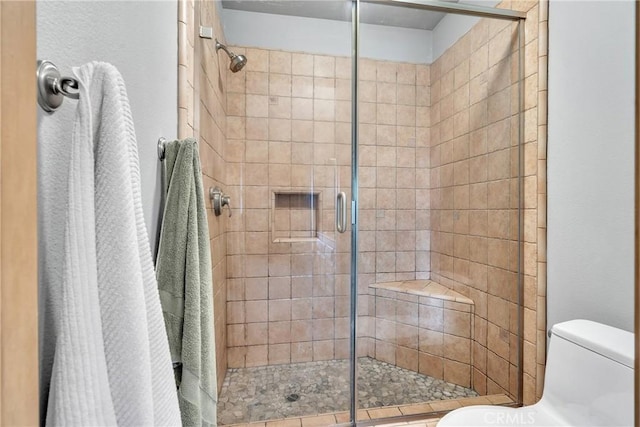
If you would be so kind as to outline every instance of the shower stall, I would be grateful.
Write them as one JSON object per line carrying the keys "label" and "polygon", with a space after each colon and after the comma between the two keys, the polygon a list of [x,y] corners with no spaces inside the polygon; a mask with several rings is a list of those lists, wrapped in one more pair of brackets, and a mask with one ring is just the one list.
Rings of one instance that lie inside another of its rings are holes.
{"label": "shower stall", "polygon": [[[218,186],[229,196],[232,212],[210,216],[214,273],[215,322],[219,386],[218,419],[221,426],[313,417],[315,425],[367,423],[384,418],[408,419],[472,404],[522,404],[523,382],[525,231],[525,55],[527,11],[539,7],[535,1],[519,10],[435,1],[228,1],[181,2],[181,49],[188,51],[181,61],[181,89],[187,87],[179,132],[201,138],[205,187]],[[211,27],[213,39],[199,37],[201,27]],[[230,58],[216,54],[222,48]]]}

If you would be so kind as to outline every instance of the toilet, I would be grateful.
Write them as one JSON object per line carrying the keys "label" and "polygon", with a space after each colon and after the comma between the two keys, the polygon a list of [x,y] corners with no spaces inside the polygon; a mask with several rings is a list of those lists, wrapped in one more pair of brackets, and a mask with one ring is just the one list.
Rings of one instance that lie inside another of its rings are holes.
{"label": "toilet", "polygon": [[557,324],[552,327],[548,353],[543,394],[541,400],[536,404],[519,408],[510,408],[498,406],[471,406],[455,410],[444,416],[438,423],[437,427],[463,426],[632,426],[634,418],[634,335],[629,332],[587,320],[573,320]]}

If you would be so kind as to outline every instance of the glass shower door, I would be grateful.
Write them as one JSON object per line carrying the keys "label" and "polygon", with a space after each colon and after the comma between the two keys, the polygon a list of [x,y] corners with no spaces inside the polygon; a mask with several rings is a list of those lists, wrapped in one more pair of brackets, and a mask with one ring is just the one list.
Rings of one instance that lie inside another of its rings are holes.
{"label": "glass shower door", "polygon": [[[521,375],[521,244],[521,80],[519,14],[506,10],[478,9],[461,4],[362,1],[360,5],[358,87],[358,266],[358,421],[445,411],[472,404],[514,403],[520,400]],[[456,13],[485,14],[485,18],[464,16]]]}
{"label": "glass shower door", "polygon": [[[231,50],[248,58],[246,69],[201,83],[226,86],[225,180],[220,184],[240,206],[223,225],[227,251],[226,315],[223,322],[226,368],[220,399],[219,418],[221,425],[292,418],[320,426],[448,410],[464,404],[521,402],[522,391],[522,326],[521,77],[520,14],[456,4],[421,2],[421,8],[412,8],[410,2],[308,1],[262,2],[225,0],[220,17]],[[454,12],[486,16],[481,18],[461,17]]]}
{"label": "glass shower door", "polygon": [[247,64],[241,72],[226,71],[227,129],[232,129],[236,138],[227,137],[225,154],[228,180],[224,185],[238,207],[227,221],[227,293],[226,340],[227,367],[220,395],[219,421],[223,425],[290,418],[313,417],[319,426],[350,421],[350,356],[351,162],[352,114],[351,1],[306,2],[258,2],[242,1],[222,2],[221,21],[231,51],[247,57]]}

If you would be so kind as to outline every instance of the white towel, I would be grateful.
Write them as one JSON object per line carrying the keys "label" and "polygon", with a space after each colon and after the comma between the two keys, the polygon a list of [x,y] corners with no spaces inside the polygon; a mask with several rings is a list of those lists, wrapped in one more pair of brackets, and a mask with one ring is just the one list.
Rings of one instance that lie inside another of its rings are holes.
{"label": "white towel", "polygon": [[180,425],[181,421],[166,332],[162,315],[150,248],[142,211],[138,154],[131,114],[123,80],[117,69],[109,64],[93,62],[73,70],[80,83],[80,93],[73,133],[69,163],[68,199],[64,238],[63,273],[60,298],[52,306],[54,350],[43,349],[43,354],[54,354],[50,377],[42,380],[49,387],[46,420],[48,425]]}

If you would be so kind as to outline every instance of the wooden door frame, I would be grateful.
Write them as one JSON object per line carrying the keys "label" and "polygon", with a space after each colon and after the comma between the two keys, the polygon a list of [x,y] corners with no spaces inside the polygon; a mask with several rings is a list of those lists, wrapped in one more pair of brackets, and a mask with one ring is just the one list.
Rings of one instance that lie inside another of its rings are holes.
{"label": "wooden door frame", "polygon": [[0,1],[0,385],[0,425],[12,426],[39,424],[38,385],[38,343],[37,250],[37,111],[35,78],[36,56],[36,22],[34,1]]}

